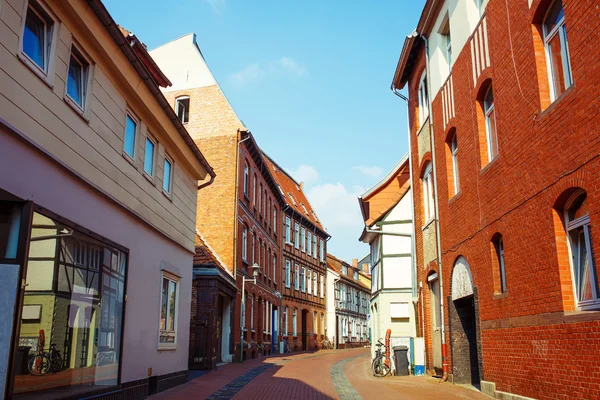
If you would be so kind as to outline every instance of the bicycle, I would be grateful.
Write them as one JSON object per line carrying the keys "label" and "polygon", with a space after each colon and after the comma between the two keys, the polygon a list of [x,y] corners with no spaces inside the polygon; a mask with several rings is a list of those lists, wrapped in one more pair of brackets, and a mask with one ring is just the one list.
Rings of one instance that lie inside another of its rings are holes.
{"label": "bicycle", "polygon": [[377,346],[376,355],[372,362],[371,369],[372,367],[373,376],[378,377],[385,377],[390,373],[391,369],[391,362],[390,358],[386,356],[382,350],[382,346],[387,348],[384,343],[381,342],[381,337],[376,345]]}
{"label": "bicycle", "polygon": [[283,352],[286,353],[291,353],[291,349],[289,345],[289,343],[287,339],[284,339],[283,342],[284,343],[283,348]]}
{"label": "bicycle", "polygon": [[322,349],[329,350],[333,350],[334,348],[332,343],[329,339],[325,339],[322,344]]}
{"label": "bicycle", "polygon": [[28,365],[28,369],[31,375],[36,376],[40,376],[50,372],[53,373],[60,372],[63,368],[63,361],[59,350],[57,350],[55,344],[51,343],[48,351],[43,350],[29,359]]}

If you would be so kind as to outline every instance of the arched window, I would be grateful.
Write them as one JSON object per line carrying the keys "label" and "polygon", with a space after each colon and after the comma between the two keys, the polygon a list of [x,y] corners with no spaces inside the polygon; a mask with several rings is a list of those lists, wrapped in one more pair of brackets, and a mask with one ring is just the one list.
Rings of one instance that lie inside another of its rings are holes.
{"label": "arched window", "polygon": [[551,98],[553,102],[558,97],[573,83],[572,79],[566,27],[562,0],[555,0],[549,9],[543,21],[543,35],[546,51],[550,85],[551,87]]}
{"label": "arched window", "polygon": [[419,82],[418,95],[419,124],[422,126],[429,115],[428,95],[427,86],[427,81],[426,72],[423,72]]}
{"label": "arched window", "polygon": [[493,89],[491,85],[490,85],[484,98],[483,103],[483,108],[485,120],[487,142],[488,152],[488,160],[490,161],[494,159],[498,154],[498,146],[496,124]]}
{"label": "arched window", "polygon": [[243,224],[242,243],[242,259],[247,262],[247,241],[248,231],[246,226],[244,225]]}
{"label": "arched window", "polygon": [[452,174],[451,178],[453,189],[453,193],[450,195],[455,195],[459,192],[460,188],[459,181],[458,154],[457,134],[454,132],[451,136],[448,142],[448,148],[451,162],[452,166]]}
{"label": "arched window", "polygon": [[246,197],[248,197],[249,187],[249,166],[247,161],[246,160],[244,167],[244,172],[243,183],[244,193]]}
{"label": "arched window", "polygon": [[188,96],[182,96],[176,99],[176,112],[179,119],[182,123],[186,123],[189,122],[190,97]]}
{"label": "arched window", "polygon": [[433,220],[435,214],[434,209],[434,196],[433,185],[432,166],[430,162],[425,168],[422,180],[423,184],[423,204],[424,208],[425,224]]}
{"label": "arched window", "polygon": [[492,238],[491,245],[492,243],[492,264],[494,269],[493,273],[494,279],[494,289],[496,293],[505,293],[507,289],[506,280],[505,262],[504,255],[504,247],[503,238],[501,234],[497,233]]}
{"label": "arched window", "polygon": [[596,308],[600,307],[597,274],[594,258],[592,254],[590,220],[587,202],[587,193],[583,190],[577,190],[569,199],[565,206],[564,212],[565,224],[571,259],[572,272],[575,295],[579,306],[582,309]]}

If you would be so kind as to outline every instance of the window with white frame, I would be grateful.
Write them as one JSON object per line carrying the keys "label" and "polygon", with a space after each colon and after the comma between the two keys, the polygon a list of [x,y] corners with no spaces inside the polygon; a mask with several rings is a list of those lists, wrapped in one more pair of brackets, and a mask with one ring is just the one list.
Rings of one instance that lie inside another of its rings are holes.
{"label": "window with white frame", "polygon": [[277,282],[276,276],[277,264],[277,259],[276,255],[273,255],[272,257],[272,261],[273,267],[272,265],[273,271],[273,273],[272,278],[275,283]]}
{"label": "window with white frame", "polygon": [[293,336],[297,336],[297,309],[294,308],[293,311],[293,331]]}
{"label": "window with white frame", "polygon": [[89,63],[86,59],[76,47],[72,45],[69,64],[66,88],[66,94],[71,101],[73,103],[79,108],[80,112],[84,112],[87,104],[88,80],[89,71],[90,67]]}
{"label": "window with white frame", "polygon": [[301,276],[302,284],[302,292],[306,292],[306,280],[307,282],[306,268],[304,267],[302,267],[302,278]]}
{"label": "window with white frame", "polygon": [[156,147],[156,142],[149,136],[147,136],[145,144],[144,165],[144,171],[149,177],[153,177],[155,159]]}
{"label": "window with white frame", "polygon": [[255,251],[256,247],[256,236],[253,232],[252,234],[251,243],[251,260],[252,264],[256,263],[256,255]]}
{"label": "window with white frame", "polygon": [[255,173],[253,176],[253,204],[254,208],[256,208],[257,196],[257,176]]}
{"label": "window with white frame", "polygon": [[48,76],[50,69],[50,62],[52,55],[55,38],[55,19],[38,1],[30,0],[28,4],[23,30],[23,34],[21,42],[22,47],[21,51],[33,64],[43,75]]}
{"label": "window with white frame", "polygon": [[353,271],[353,278],[354,280],[358,280],[358,271],[354,270],[356,271]]}
{"label": "window with white frame", "polygon": [[313,271],[313,295],[316,296],[317,296],[318,292],[318,275],[317,273]]}
{"label": "window with white frame", "polygon": [[452,59],[452,46],[450,28],[450,24],[449,17],[447,14],[444,18],[444,22],[442,22],[439,32],[442,37],[442,43],[445,60],[447,61],[448,71],[451,71]]}
{"label": "window with white frame", "polygon": [[421,126],[422,126],[429,115],[428,90],[427,85],[427,80],[426,71],[424,71],[420,79],[418,90],[418,102],[419,122]]}
{"label": "window with white frame", "polygon": [[243,224],[242,241],[242,257],[243,261],[247,262],[248,261],[247,256],[247,251],[248,245],[247,247],[248,230],[246,226],[244,225]]}
{"label": "window with white frame", "polygon": [[295,267],[295,274],[294,278],[295,290],[299,290],[300,286],[300,269],[298,264],[296,264]]}
{"label": "window with white frame", "polygon": [[285,235],[285,239],[287,244],[292,244],[291,239],[291,218],[286,216]]}
{"label": "window with white frame", "polygon": [[423,196],[424,208],[425,224],[429,223],[434,217],[434,194],[433,185],[432,166],[430,162],[426,167],[423,176],[422,180],[423,184]]}
{"label": "window with white frame", "polygon": [[176,109],[177,115],[180,121],[185,124],[189,122],[190,99],[189,96],[182,96],[176,99]]}
{"label": "window with white frame", "polygon": [[323,334],[325,333],[324,320],[324,313],[321,313],[320,316],[320,333]]}
{"label": "window with white frame", "polygon": [[284,307],[283,308],[283,319],[284,327],[282,333],[282,335],[289,335],[288,313],[288,307],[286,306]]}
{"label": "window with white frame", "polygon": [[342,265],[342,274],[347,276],[348,274],[348,267],[346,265]]}
{"label": "window with white frame", "polygon": [[295,221],[294,228],[294,246],[297,250],[298,249],[300,248],[299,235],[299,224],[296,222]]}
{"label": "window with white frame", "polygon": [[460,189],[459,180],[458,157],[457,135],[454,133],[451,140],[449,145],[450,149],[452,163],[453,173],[453,182],[454,194],[458,193]]}
{"label": "window with white frame", "polygon": [[176,347],[176,339],[178,315],[178,294],[179,278],[163,270],[161,282],[161,305],[160,318],[159,341],[159,347]]}
{"label": "window with white frame", "polygon": [[273,207],[273,233],[276,234],[277,234],[277,211],[276,207]]}
{"label": "window with white frame", "polygon": [[312,272],[309,268],[307,271],[307,288],[308,294],[312,294]]}
{"label": "window with white frame", "polygon": [[494,159],[498,154],[498,146],[494,100],[493,89],[491,84],[484,98],[483,105],[485,121],[486,133],[488,149],[488,160],[490,161]]}
{"label": "window with white frame", "polygon": [[249,167],[248,162],[245,162],[244,166],[243,185],[244,194],[247,198],[248,197],[249,189]]}
{"label": "window with white frame", "polygon": [[301,227],[301,237],[300,235],[301,248],[302,252],[306,252],[306,231],[305,227]]}
{"label": "window with white frame", "polygon": [[172,191],[173,164],[173,161],[169,157],[169,156],[165,154],[163,169],[163,191],[170,195]]}
{"label": "window with white frame", "polygon": [[315,310],[313,313],[313,333],[316,334],[318,333],[317,318],[318,314]]}
{"label": "window with white frame", "polygon": [[592,244],[591,223],[588,209],[587,196],[586,192],[582,190],[578,190],[570,198],[566,204],[564,215],[571,259],[572,275],[573,279],[575,296],[578,306],[582,310],[596,309],[600,307],[600,298],[596,266],[592,248]]}
{"label": "window with white frame", "polygon": [[135,148],[137,131],[138,121],[128,114],[126,116],[125,132],[124,139],[124,152],[132,159],[134,159]]}
{"label": "window with white frame", "polygon": [[316,259],[317,257],[317,237],[315,233],[313,236],[313,245],[312,243],[313,249],[313,258]]}
{"label": "window with white frame", "polygon": [[494,247],[497,260],[498,271],[499,275],[499,284],[500,293],[505,293],[507,289],[506,280],[505,264],[503,239],[501,234],[497,234],[492,240]]}
{"label": "window with white frame", "polygon": [[546,51],[549,77],[551,89],[551,100],[553,101],[561,95],[573,82],[571,71],[566,25],[562,0],[555,0],[545,16],[543,23],[543,34]]}
{"label": "window with white frame", "polygon": [[307,253],[310,257],[312,254],[312,234],[309,230],[307,233]]}
{"label": "window with white frame", "polygon": [[320,277],[320,297],[323,298],[324,298],[325,294],[324,283],[325,285],[325,279],[324,275],[321,274]]}
{"label": "window with white frame", "polygon": [[249,294],[245,293],[242,295],[244,296],[243,300],[244,300],[241,308],[241,325],[242,331],[246,331],[246,309],[248,302],[248,295]]}
{"label": "window with white frame", "polygon": [[290,288],[291,286],[291,264],[290,260],[286,260],[285,280],[285,284],[287,288]]}
{"label": "window with white frame", "polygon": [[321,238],[320,241],[320,261],[323,262],[325,261],[325,249],[324,242]]}
{"label": "window with white frame", "polygon": [[251,304],[251,317],[250,326],[251,330],[254,330],[254,311],[255,297],[256,296],[252,295]]}

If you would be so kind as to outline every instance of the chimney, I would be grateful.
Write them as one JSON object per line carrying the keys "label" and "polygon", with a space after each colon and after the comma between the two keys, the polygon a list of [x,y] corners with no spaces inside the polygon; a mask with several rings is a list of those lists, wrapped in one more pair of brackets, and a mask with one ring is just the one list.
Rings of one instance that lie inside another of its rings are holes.
{"label": "chimney", "polygon": [[303,189],[303,182],[300,182],[299,185],[300,190],[302,191]]}
{"label": "chimney", "polygon": [[357,267],[358,269],[358,260],[357,258],[353,258],[352,261],[352,267],[356,269]]}
{"label": "chimney", "polygon": [[370,275],[370,267],[368,263],[363,263],[361,267],[362,267],[361,270],[365,273],[369,275]]}

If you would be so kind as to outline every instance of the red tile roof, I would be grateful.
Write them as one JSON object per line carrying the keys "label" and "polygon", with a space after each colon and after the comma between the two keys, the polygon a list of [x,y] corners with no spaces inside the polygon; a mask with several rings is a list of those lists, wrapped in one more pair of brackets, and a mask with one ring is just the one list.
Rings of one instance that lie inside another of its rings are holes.
{"label": "red tile roof", "polygon": [[210,247],[202,236],[197,232],[195,240],[195,253],[193,259],[193,265],[204,264],[213,264],[223,269],[224,269],[224,265]]}
{"label": "red tile roof", "polygon": [[263,151],[263,155],[270,172],[279,186],[288,206],[308,220],[324,233],[327,234],[326,230],[322,225],[310,203],[302,190],[302,183],[297,182],[283,169],[272,159],[265,153]]}
{"label": "red tile roof", "polygon": [[[340,275],[340,279],[344,280],[347,283],[353,284],[355,286],[357,285],[369,291],[371,290],[371,286],[364,283],[364,281],[356,280],[353,279],[352,275],[349,276],[342,273],[342,266],[346,266],[349,272],[352,271],[352,273],[357,270],[361,275],[361,271],[357,268],[351,267],[353,266],[340,259],[330,254],[327,254],[327,263],[328,267],[336,272]],[[370,276],[363,274],[366,278],[367,276],[370,280]]]}

